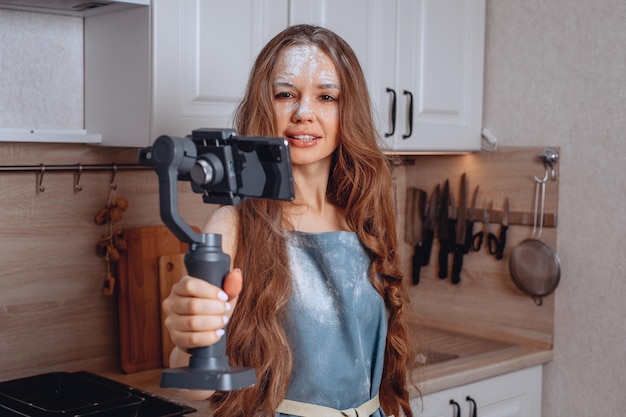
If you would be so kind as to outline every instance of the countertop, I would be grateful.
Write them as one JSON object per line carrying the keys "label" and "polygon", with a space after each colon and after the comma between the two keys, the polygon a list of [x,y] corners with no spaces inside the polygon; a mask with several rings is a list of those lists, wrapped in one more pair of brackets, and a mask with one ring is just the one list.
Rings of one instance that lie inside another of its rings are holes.
{"label": "countertop", "polygon": [[[422,352],[418,359],[423,363],[412,372],[412,378],[418,385],[422,395],[439,391],[522,369],[549,362],[552,358],[552,350],[521,343],[513,343],[435,328],[415,328],[414,333],[415,339],[423,341],[419,347]],[[209,401],[196,401],[187,399],[178,391],[159,387],[160,369],[127,374],[120,372],[98,372],[103,376],[157,395],[178,403],[184,404],[199,410],[191,416],[210,415]],[[411,396],[418,396],[417,391],[413,389]]]}

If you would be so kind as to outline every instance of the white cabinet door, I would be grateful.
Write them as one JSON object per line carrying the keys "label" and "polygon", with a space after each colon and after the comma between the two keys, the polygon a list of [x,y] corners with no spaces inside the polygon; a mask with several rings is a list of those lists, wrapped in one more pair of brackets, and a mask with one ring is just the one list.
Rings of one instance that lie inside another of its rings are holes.
{"label": "white cabinet door", "polygon": [[507,374],[468,385],[462,391],[462,396],[459,400],[465,402],[468,396],[475,401],[478,409],[478,416],[483,417],[541,417],[542,369],[541,365]]}
{"label": "white cabinet door", "polygon": [[384,148],[396,151],[464,151],[480,149],[482,118],[485,0],[292,0],[290,4],[290,24],[309,23],[321,25],[336,32],[348,42],[356,52],[365,73],[373,103],[379,133],[384,139]]}
{"label": "white cabinet door", "polygon": [[[396,111],[394,120],[390,111],[382,112],[387,148],[396,151],[462,151],[479,150],[481,141],[485,15],[485,0],[397,0],[389,7],[396,8],[395,26],[383,29],[383,36],[391,43],[395,34],[395,53],[393,74],[386,73],[385,80],[389,83],[384,91],[380,90],[375,94],[379,102],[393,102],[395,96]],[[387,99],[380,99],[381,94],[387,95]]]}
{"label": "white cabinet door", "polygon": [[[425,395],[422,400],[415,399],[411,401],[412,410],[420,417],[489,417],[541,417],[542,365],[529,368],[495,377],[447,390]],[[474,404],[477,409],[474,415]]]}
{"label": "white cabinet door", "polygon": [[346,40],[355,52],[362,66],[368,82],[376,80],[380,70],[379,54],[378,50],[379,40],[378,36],[381,24],[381,14],[386,8],[386,4],[379,0],[291,0],[289,14],[289,21],[291,25],[304,23],[322,26],[330,29]]}
{"label": "white cabinet door", "polygon": [[424,417],[456,417],[456,409],[450,402],[457,398],[458,388],[457,388],[447,390],[434,393],[423,396],[421,399],[417,398],[411,400],[411,407],[415,416]]}
{"label": "white cabinet door", "polygon": [[151,8],[135,9],[92,17],[85,21],[85,122],[88,133],[102,133],[102,144],[114,146],[148,146],[161,134],[183,136],[200,127],[232,128],[232,115],[243,94],[252,64],[258,53],[268,40],[288,25],[288,0],[240,0],[228,2],[213,0],[152,0]]}
{"label": "white cabinet door", "polygon": [[288,25],[287,10],[287,0],[242,0],[226,2],[219,0],[155,0],[153,4],[153,113],[153,135],[166,134],[184,135],[199,127],[232,127],[232,116],[243,95],[254,59],[268,40]]}

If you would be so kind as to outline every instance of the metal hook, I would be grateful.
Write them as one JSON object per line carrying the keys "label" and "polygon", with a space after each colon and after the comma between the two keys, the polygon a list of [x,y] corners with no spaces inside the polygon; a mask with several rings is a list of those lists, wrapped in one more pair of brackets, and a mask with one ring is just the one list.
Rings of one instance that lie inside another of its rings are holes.
{"label": "metal hook", "polygon": [[110,182],[110,188],[111,190],[115,190],[117,189],[117,185],[115,183],[115,179],[117,171],[117,166],[114,162],[112,165],[112,174]]}
{"label": "metal hook", "polygon": [[40,165],[40,171],[37,175],[37,193],[43,192],[45,191],[45,187],[43,184],[43,178],[45,170],[45,166],[42,162]]}
{"label": "metal hook", "polygon": [[552,148],[546,148],[538,155],[543,161],[546,169],[546,174],[549,166],[551,172],[550,175],[550,180],[555,181],[557,177],[556,171],[554,165],[558,162],[559,156],[558,152]]}
{"label": "metal hook", "polygon": [[77,171],[75,175],[74,188],[74,192],[79,192],[83,190],[83,186],[81,185],[80,184],[80,177],[83,169],[82,164],[81,165],[79,162]]}

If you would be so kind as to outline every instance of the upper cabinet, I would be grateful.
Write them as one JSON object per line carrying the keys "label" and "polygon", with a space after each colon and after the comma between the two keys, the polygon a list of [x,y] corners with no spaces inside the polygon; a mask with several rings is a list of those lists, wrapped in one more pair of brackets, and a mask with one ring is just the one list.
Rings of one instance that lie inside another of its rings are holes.
{"label": "upper cabinet", "polygon": [[337,32],[353,47],[363,67],[374,106],[378,129],[386,150],[397,152],[448,152],[480,150],[481,143],[485,25],[485,0],[297,0],[290,4],[290,23],[313,23],[327,27]]}
{"label": "upper cabinet", "polygon": [[425,151],[429,152],[450,151],[469,151],[480,150],[481,142],[485,26],[485,0],[397,0],[395,13],[390,12],[385,15],[385,22],[381,25],[380,48],[383,54],[381,61],[385,63],[381,71],[384,84],[373,91],[374,99],[380,110],[386,147],[395,151]]}
{"label": "upper cabinet", "polygon": [[289,25],[301,23],[319,24],[337,32],[353,47],[363,66],[374,105],[378,128],[386,150],[397,152],[446,152],[479,150],[481,141],[485,0],[242,0],[236,3],[213,0],[152,0],[152,7],[96,16],[85,20],[85,121],[87,131],[102,134],[102,144],[124,146],[148,146],[159,134],[184,135],[199,127],[231,127],[233,113],[244,91],[251,66],[258,52],[271,37]]}
{"label": "upper cabinet", "polygon": [[200,127],[231,127],[233,113],[243,93],[254,58],[269,39],[288,25],[287,0],[249,0],[234,2],[211,0],[153,0],[151,10],[139,9],[93,17],[85,21],[85,124],[88,132],[100,132],[104,145],[148,147],[160,134],[183,136]]}

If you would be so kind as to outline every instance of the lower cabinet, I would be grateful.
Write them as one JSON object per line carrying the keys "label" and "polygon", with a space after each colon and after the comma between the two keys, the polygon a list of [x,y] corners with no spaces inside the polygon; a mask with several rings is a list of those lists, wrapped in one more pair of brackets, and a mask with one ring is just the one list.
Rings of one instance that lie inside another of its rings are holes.
{"label": "lower cabinet", "polygon": [[542,365],[536,366],[450,389],[426,395],[421,398],[412,399],[411,404],[415,416],[424,417],[541,417]]}

